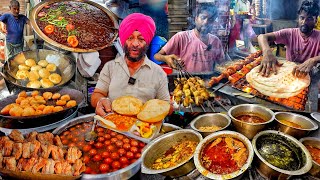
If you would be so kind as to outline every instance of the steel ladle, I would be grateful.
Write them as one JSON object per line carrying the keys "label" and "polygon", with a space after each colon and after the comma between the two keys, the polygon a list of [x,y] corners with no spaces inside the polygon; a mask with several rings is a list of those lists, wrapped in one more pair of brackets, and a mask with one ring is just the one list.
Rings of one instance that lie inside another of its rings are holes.
{"label": "steel ladle", "polygon": [[94,130],[97,123],[97,119],[95,117],[94,120],[91,131],[86,133],[85,136],[85,140],[88,141],[93,141],[97,138],[97,134]]}

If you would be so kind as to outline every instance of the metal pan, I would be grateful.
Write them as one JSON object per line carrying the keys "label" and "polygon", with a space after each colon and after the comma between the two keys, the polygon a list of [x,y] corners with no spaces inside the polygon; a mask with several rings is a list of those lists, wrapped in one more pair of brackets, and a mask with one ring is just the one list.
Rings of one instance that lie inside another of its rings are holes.
{"label": "metal pan", "polygon": [[7,82],[11,83],[23,89],[38,90],[46,89],[45,90],[55,89],[64,85],[74,76],[76,68],[74,56],[73,58],[71,55],[65,55],[55,51],[51,50],[40,49],[39,52],[39,60],[46,60],[55,64],[56,64],[57,68],[57,73],[61,75],[62,79],[62,81],[54,86],[50,88],[30,88],[26,86],[29,81],[27,80],[20,80],[16,78],[16,74],[19,69],[18,68],[19,65],[24,63],[26,59],[32,59],[36,60],[36,52],[34,51],[24,51],[19,53],[8,59],[5,63],[1,74]]}
{"label": "metal pan", "polygon": [[[32,122],[41,121],[45,121],[51,119],[55,119],[57,120],[55,121],[60,120],[55,118],[65,114],[71,110],[72,109],[76,110],[80,103],[81,104],[83,101],[84,97],[83,93],[77,90],[68,88],[64,88],[58,91],[49,91],[53,93],[57,92],[61,94],[62,95],[69,94],[70,98],[77,101],[77,105],[76,107],[68,108],[65,109],[61,111],[53,113],[42,115],[32,116],[22,117],[8,116],[0,115],[1,117],[9,119],[13,119],[18,120],[21,122],[25,122],[25,123],[29,121]],[[1,100],[0,105],[0,109],[2,109],[7,105],[15,102],[15,101],[18,96],[19,95],[13,95],[11,96],[10,96]],[[42,89],[41,93],[46,91]],[[31,92],[27,92],[27,94],[31,94]]]}
{"label": "metal pan", "polygon": [[92,1],[84,0],[66,0],[68,1],[72,1],[86,3],[88,4],[96,7],[103,11],[107,16],[109,16],[112,21],[112,24],[110,24],[110,28],[114,30],[114,35],[113,39],[109,42],[105,42],[105,45],[104,45],[100,47],[96,47],[92,49],[88,49],[74,48],[61,44],[53,40],[47,36],[42,31],[37,24],[36,19],[38,14],[45,6],[58,2],[67,1],[65,0],[46,0],[48,1],[43,1],[36,5],[32,10],[29,17],[30,21],[31,24],[34,30],[42,39],[48,43],[61,49],[62,49],[73,52],[92,52],[100,50],[112,45],[118,35],[118,30],[117,30],[119,26],[118,23],[117,18],[113,12],[106,7],[104,7]]}

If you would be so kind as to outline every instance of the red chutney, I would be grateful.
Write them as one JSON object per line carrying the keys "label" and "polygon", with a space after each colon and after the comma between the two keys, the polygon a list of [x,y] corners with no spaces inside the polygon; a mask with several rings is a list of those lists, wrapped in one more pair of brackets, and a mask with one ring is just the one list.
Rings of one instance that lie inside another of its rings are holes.
{"label": "red chutney", "polygon": [[239,169],[236,162],[232,158],[233,150],[226,147],[226,143],[223,137],[223,140],[215,146],[210,148],[211,144],[210,142],[204,149],[203,152],[202,162],[205,168],[209,170],[211,172],[217,174],[228,174],[233,172]]}
{"label": "red chutney", "polygon": [[313,160],[317,162],[319,165],[320,163],[320,149],[313,146],[307,145],[306,146],[306,147],[310,153]]}

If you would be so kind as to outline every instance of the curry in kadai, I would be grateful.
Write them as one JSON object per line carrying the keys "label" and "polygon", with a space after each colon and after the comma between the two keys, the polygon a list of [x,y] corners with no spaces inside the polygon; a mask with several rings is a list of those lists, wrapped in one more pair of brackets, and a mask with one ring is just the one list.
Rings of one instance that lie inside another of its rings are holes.
{"label": "curry in kadai", "polygon": [[50,38],[54,41],[69,47],[85,49],[93,49],[103,47],[109,43],[114,38],[115,34],[114,30],[109,27],[113,27],[113,23],[110,17],[104,12],[100,9],[92,5],[86,3],[69,1],[63,1],[44,6],[39,12],[36,18],[36,22],[40,29]]}
{"label": "curry in kadai", "polygon": [[234,138],[230,137],[219,137],[212,142],[206,145],[202,152],[202,154],[201,161],[204,167],[212,173],[224,175],[225,174],[229,174],[238,170],[246,163],[249,154],[248,151],[247,147],[240,141]]}

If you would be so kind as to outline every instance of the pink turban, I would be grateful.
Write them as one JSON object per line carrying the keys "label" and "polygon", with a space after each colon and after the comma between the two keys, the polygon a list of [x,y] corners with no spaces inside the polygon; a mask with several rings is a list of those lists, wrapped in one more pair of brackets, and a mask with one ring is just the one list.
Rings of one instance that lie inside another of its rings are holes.
{"label": "pink turban", "polygon": [[126,41],[133,32],[137,30],[141,33],[145,40],[148,46],[154,37],[156,28],[154,20],[149,16],[139,13],[134,13],[129,15],[121,22],[119,29],[119,35],[122,46],[124,46]]}

